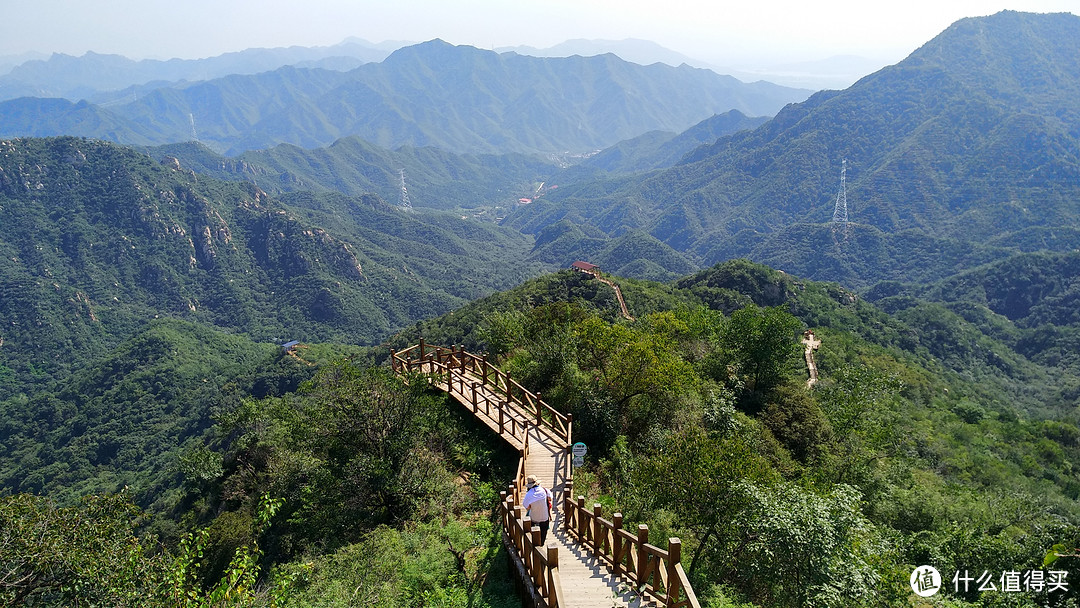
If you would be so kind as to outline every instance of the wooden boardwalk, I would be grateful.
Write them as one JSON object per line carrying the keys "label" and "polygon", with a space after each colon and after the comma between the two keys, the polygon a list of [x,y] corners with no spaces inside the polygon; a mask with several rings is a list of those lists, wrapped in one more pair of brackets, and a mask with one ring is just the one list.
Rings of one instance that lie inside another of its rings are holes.
{"label": "wooden boardwalk", "polygon": [[[667,551],[648,544],[648,526],[639,526],[636,536],[622,529],[621,515],[615,514],[612,520],[602,519],[599,504],[587,511],[582,497],[574,498],[570,451],[573,417],[562,415],[482,358],[459,349],[427,346],[423,342],[400,353],[391,352],[391,363],[396,374],[425,373],[429,383],[448,393],[518,451],[520,456],[515,482],[505,492],[499,509],[508,549],[519,577],[519,590],[537,606],[545,608],[594,608],[665,606],[672,608],[698,608],[698,603],[681,568],[679,539],[670,539]],[[540,547],[539,532],[525,516],[519,502],[525,493],[524,481],[531,474],[553,491],[556,511],[545,546]],[[629,590],[645,587],[646,597],[636,599]]]}
{"label": "wooden boardwalk", "polygon": [[[547,539],[547,546],[556,546],[560,557],[559,566],[563,595],[560,605],[571,608],[614,607],[635,607],[640,605],[629,595],[627,583],[613,576],[611,569],[588,551],[583,549],[565,530],[562,509],[557,512]],[[535,475],[545,487],[551,488],[555,496],[554,505],[564,505],[567,482],[562,471],[566,470],[563,460],[569,457],[568,451],[550,446],[551,440],[534,429],[530,433],[530,452],[525,469],[526,475]]]}

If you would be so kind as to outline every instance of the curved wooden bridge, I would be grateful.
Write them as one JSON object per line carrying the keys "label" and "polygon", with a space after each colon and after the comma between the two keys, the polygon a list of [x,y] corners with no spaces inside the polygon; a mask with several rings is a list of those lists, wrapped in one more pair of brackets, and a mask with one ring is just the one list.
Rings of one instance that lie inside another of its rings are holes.
{"label": "curved wooden bridge", "polygon": [[[391,363],[395,373],[405,376],[422,373],[431,385],[447,392],[520,453],[516,478],[501,495],[500,514],[507,547],[524,605],[546,608],[610,608],[614,606],[664,606],[670,608],[700,608],[681,564],[681,544],[678,538],[669,538],[667,550],[649,544],[648,527],[640,524],[636,530],[623,530],[621,513],[604,519],[600,503],[587,508],[583,496],[574,497],[570,450],[573,426],[572,417],[558,412],[487,361],[486,357],[466,352],[463,348],[431,346],[423,341],[400,352],[391,351]],[[526,476],[535,474],[555,495],[556,512],[546,546],[541,546],[539,529],[534,527],[520,504]]]}

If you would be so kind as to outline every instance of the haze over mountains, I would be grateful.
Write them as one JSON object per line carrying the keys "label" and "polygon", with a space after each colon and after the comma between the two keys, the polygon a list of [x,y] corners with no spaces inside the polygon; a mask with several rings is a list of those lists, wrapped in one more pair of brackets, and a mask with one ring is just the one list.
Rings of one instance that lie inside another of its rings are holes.
{"label": "haze over mountains", "polygon": [[639,66],[610,55],[563,58],[536,58],[453,46],[438,40],[397,50],[381,63],[366,64],[348,72],[288,67],[252,76],[234,75],[214,80],[156,89],[129,103],[107,107],[53,100],[48,102],[23,98],[0,103],[0,136],[85,135],[135,145],[174,143],[196,139],[222,152],[237,153],[287,142],[304,147],[326,146],[342,136],[357,135],[383,147],[434,145],[455,152],[588,152],[655,129],[680,131],[714,114],[736,109],[750,115],[769,115],[791,101],[803,99],[808,92],[760,82],[748,84],[707,70],[662,65]]}

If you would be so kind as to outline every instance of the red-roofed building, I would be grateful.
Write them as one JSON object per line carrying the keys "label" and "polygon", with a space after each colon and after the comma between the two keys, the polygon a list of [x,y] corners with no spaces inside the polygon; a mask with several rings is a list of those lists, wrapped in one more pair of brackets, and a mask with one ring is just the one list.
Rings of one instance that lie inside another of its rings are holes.
{"label": "red-roofed building", "polygon": [[583,272],[594,274],[599,272],[599,266],[588,262],[582,261],[575,261],[570,267],[570,268]]}

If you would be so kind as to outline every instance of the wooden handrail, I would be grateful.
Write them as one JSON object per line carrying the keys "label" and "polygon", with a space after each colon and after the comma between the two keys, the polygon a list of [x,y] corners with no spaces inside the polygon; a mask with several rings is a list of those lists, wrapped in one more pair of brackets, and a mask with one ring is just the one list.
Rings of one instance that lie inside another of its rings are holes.
{"label": "wooden handrail", "polygon": [[677,538],[669,538],[667,550],[648,543],[648,525],[639,525],[636,535],[623,528],[622,514],[616,512],[610,520],[601,517],[602,507],[598,502],[594,504],[591,512],[586,508],[584,496],[578,496],[576,502],[566,493],[563,502],[563,529],[582,546],[587,548],[610,567],[615,575],[630,580],[635,588],[640,589],[663,606],[674,608],[701,608],[681,563],[681,541]]}
{"label": "wooden handrail", "polygon": [[557,547],[546,547],[541,544],[539,527],[534,527],[530,518],[525,516],[523,508],[512,494],[504,491],[499,494],[501,498],[499,516],[508,540],[512,546],[529,580],[530,591],[536,600],[536,605],[545,608],[557,608],[562,606],[563,591],[558,566],[559,560]]}
{"label": "wooden handrail", "polygon": [[[530,427],[535,428],[560,444],[564,452],[563,464],[564,486],[562,520],[564,530],[581,545],[611,567],[616,576],[627,579],[653,599],[668,608],[701,608],[681,563],[681,540],[670,537],[667,550],[648,543],[648,526],[639,524],[636,534],[623,528],[622,514],[616,512],[610,520],[603,518],[601,504],[594,504],[591,512],[585,508],[584,496],[573,497],[573,480],[570,455],[574,418],[554,409],[482,356],[469,353],[462,348],[431,346],[421,341],[401,351],[391,350],[391,366],[395,374],[426,374],[430,383],[452,394],[478,417],[482,414],[496,425],[501,436],[518,447],[519,459],[514,481],[501,495],[499,516],[508,542],[514,546],[514,557],[526,572],[528,587],[539,607],[558,608],[563,597],[558,569],[558,553],[556,547],[539,547],[539,531],[524,514],[520,502],[524,498],[526,469],[530,448]],[[486,388],[496,399],[481,389]]]}
{"label": "wooden handrail", "polygon": [[434,374],[436,369],[446,373],[458,373],[463,382],[465,373],[471,372],[475,375],[479,375],[482,385],[486,385],[505,395],[507,401],[516,411],[517,419],[536,420],[538,428],[548,436],[558,441],[569,443],[570,433],[568,416],[552,407],[500,369],[487,361],[486,357],[478,356],[458,348],[426,345],[421,339],[421,343],[399,351],[391,351],[391,365],[395,373],[417,372]]}

